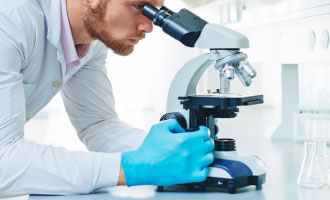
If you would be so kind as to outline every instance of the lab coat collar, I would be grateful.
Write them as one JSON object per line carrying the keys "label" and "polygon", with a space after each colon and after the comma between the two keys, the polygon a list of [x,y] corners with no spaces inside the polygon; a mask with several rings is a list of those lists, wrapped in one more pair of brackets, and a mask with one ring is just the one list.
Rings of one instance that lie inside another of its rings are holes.
{"label": "lab coat collar", "polygon": [[48,29],[47,38],[51,44],[55,45],[54,46],[57,50],[57,58],[61,66],[62,76],[63,79],[66,71],[66,67],[64,55],[61,44],[60,40],[61,32],[61,6],[60,1],[56,0],[57,1],[51,1],[50,9],[50,13],[48,25]]}

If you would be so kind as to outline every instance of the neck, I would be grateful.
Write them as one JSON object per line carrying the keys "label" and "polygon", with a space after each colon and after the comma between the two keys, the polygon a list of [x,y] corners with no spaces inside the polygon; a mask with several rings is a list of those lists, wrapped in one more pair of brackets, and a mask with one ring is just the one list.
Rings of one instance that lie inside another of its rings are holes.
{"label": "neck", "polygon": [[92,42],[93,40],[89,35],[84,25],[84,17],[81,17],[86,15],[87,11],[87,6],[80,0],[66,0],[66,2],[68,17],[72,34],[74,42],[75,45],[82,44],[88,44]]}

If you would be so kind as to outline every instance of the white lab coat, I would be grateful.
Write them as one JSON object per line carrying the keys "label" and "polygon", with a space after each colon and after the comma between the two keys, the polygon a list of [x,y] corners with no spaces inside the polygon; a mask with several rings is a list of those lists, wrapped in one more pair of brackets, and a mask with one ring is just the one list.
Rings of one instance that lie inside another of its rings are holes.
{"label": "white lab coat", "polygon": [[[0,198],[9,196],[27,194],[73,194],[88,193],[100,188],[117,185],[119,175],[121,156],[120,152],[135,149],[140,145],[145,135],[143,131],[134,128],[120,121],[114,109],[114,100],[111,85],[106,75],[105,62],[107,51],[106,47],[100,42],[93,42],[89,53],[81,60],[81,64],[70,71],[66,75],[66,66],[60,40],[61,25],[60,16],[60,0],[0,0]],[[27,118],[31,118],[49,102],[61,90],[67,113],[81,140],[91,152],[70,152],[63,148],[36,144],[35,142],[24,139],[24,127]]]}

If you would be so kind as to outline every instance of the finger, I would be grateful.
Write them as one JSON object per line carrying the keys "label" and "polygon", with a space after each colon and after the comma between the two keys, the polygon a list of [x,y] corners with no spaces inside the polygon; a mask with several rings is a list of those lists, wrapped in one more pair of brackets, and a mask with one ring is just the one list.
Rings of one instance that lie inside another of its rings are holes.
{"label": "finger", "polygon": [[199,126],[199,129],[204,132],[204,136],[203,134],[204,138],[203,136],[204,141],[210,140],[211,139],[209,135],[210,135],[210,131],[209,128],[208,128],[205,126]]}
{"label": "finger", "polygon": [[213,141],[213,140],[210,139],[210,140],[205,141],[204,144],[204,148],[203,148],[205,153],[213,152],[215,145]]}
{"label": "finger", "polygon": [[200,163],[201,163],[201,168],[207,167],[208,166],[213,163],[214,159],[214,157],[213,153],[209,153],[205,155],[202,159]]}
{"label": "finger", "polygon": [[192,138],[202,138],[204,142],[205,141],[210,139],[210,138],[208,134],[209,130],[208,128],[204,126],[200,126],[199,128],[200,129],[195,131],[189,132],[188,132],[187,136],[188,135]]}
{"label": "finger", "polygon": [[194,174],[194,179],[193,177],[194,181],[192,182],[202,182],[206,180],[208,173],[208,168],[206,167],[204,168],[203,168]]}
{"label": "finger", "polygon": [[164,121],[164,124],[171,133],[181,133],[185,132],[185,131],[178,122],[178,121],[174,119],[172,119]]}

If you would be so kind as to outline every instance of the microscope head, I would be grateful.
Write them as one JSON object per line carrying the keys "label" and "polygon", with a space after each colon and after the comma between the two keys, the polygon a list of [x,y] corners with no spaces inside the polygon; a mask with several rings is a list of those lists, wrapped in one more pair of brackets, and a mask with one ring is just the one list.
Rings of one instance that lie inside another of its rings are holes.
{"label": "microscope head", "polygon": [[180,42],[189,47],[196,47],[202,49],[232,50],[238,50],[241,48],[249,48],[249,42],[248,38],[241,34],[235,31],[217,24],[211,24],[201,18],[193,13],[186,9],[183,9],[176,13],[169,9],[165,7],[158,9],[149,4],[146,4],[141,13],[151,20],[152,20],[155,25],[161,27],[165,33],[180,41]]}

